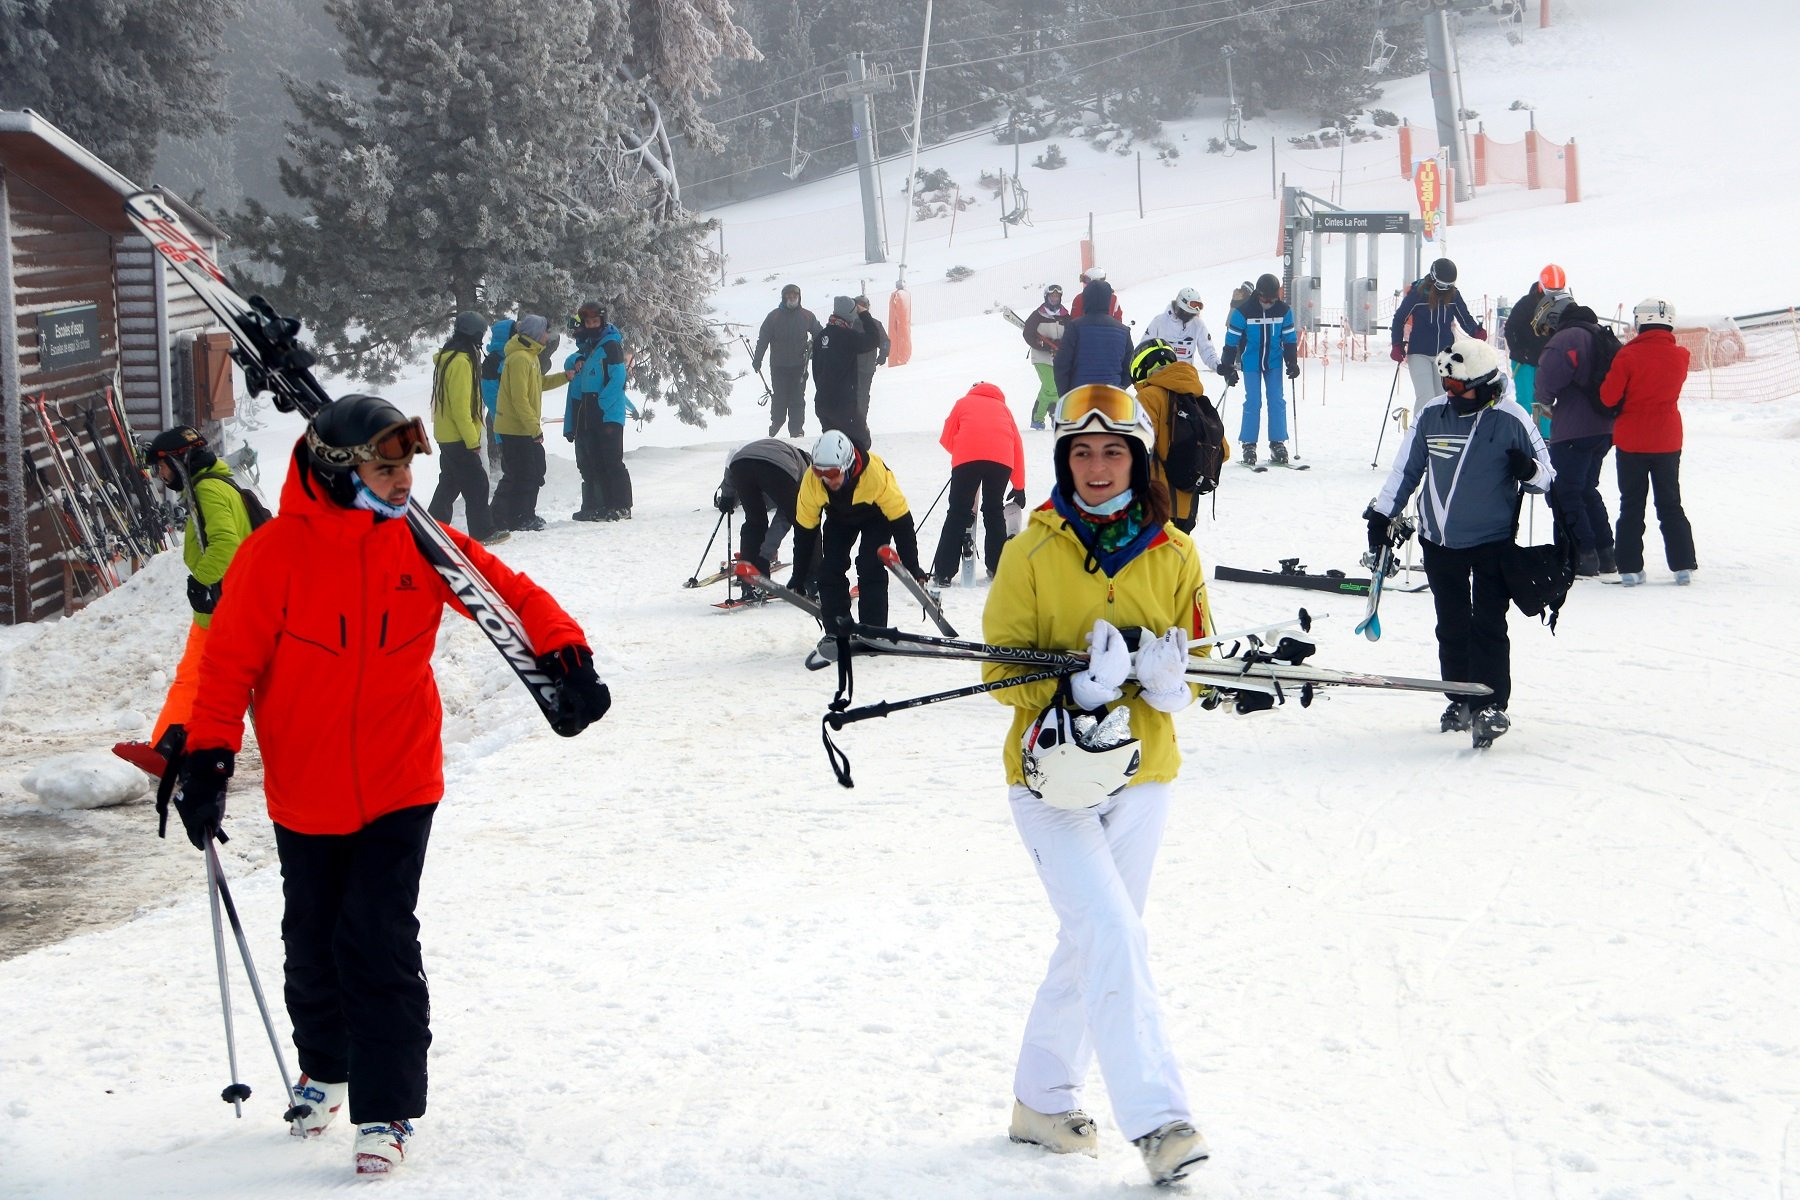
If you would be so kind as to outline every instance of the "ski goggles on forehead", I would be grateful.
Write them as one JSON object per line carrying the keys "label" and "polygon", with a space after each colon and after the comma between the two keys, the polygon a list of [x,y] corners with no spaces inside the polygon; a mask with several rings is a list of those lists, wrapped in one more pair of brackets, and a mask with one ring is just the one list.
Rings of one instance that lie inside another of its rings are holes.
{"label": "ski goggles on forehead", "polygon": [[310,425],[306,435],[309,448],[325,464],[340,468],[351,468],[363,462],[395,466],[406,465],[417,453],[432,454],[431,445],[421,418],[416,417],[387,428],[365,443],[349,447],[337,447],[324,444]]}
{"label": "ski goggles on forehead", "polygon": [[1141,424],[1141,409],[1132,394],[1119,388],[1102,385],[1085,385],[1071,390],[1060,399],[1054,417],[1055,426],[1059,431],[1071,429],[1094,429],[1120,434],[1130,434],[1138,431]]}

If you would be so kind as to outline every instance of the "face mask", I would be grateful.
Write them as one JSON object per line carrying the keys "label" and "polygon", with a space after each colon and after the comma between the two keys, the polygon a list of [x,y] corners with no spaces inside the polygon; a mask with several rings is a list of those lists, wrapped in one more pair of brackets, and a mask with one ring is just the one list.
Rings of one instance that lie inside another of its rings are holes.
{"label": "face mask", "polygon": [[371,512],[380,517],[391,519],[404,519],[408,512],[410,501],[410,493],[405,501],[396,506],[377,496],[359,476],[356,481],[356,495],[352,505],[356,508]]}
{"label": "face mask", "polygon": [[1488,404],[1489,400],[1480,398],[1473,394],[1458,395],[1446,392],[1451,407],[1459,416],[1467,416],[1472,415]]}
{"label": "face mask", "polygon": [[791,309],[799,307],[799,298],[795,297],[788,297],[783,300],[784,307]]}
{"label": "face mask", "polygon": [[1098,506],[1091,506],[1081,499],[1078,491],[1075,497],[1075,503],[1081,510],[1091,516],[1100,517],[1107,517],[1115,515],[1128,507],[1134,499],[1133,489],[1127,488],[1114,497]]}

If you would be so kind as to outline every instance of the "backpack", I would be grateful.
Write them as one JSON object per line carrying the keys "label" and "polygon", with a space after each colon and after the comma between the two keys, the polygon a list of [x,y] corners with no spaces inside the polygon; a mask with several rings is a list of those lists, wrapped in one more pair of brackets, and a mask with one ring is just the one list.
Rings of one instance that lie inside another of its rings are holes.
{"label": "backpack", "polygon": [[503,357],[500,351],[490,350],[485,354],[480,367],[480,378],[485,381],[496,381],[500,378],[503,365]]}
{"label": "backpack", "polygon": [[1216,408],[1206,396],[1170,391],[1169,442],[1163,457],[1167,482],[1172,489],[1207,494],[1217,487],[1223,463],[1224,426]]}
{"label": "backpack", "polygon": [[1607,325],[1594,324],[1586,327],[1593,338],[1593,351],[1583,373],[1582,381],[1589,389],[1591,401],[1596,411],[1604,416],[1616,415],[1604,406],[1599,399],[1600,389],[1622,345],[1616,333]]}
{"label": "backpack", "polygon": [[[246,510],[248,521],[253,532],[269,521],[272,515],[263,502],[256,494],[243,488],[233,478],[213,475],[201,478],[195,482],[217,481],[225,484],[237,492]],[[201,509],[196,499],[193,516],[202,542],[206,540],[204,521]]]}
{"label": "backpack", "polygon": [[1562,520],[1553,514],[1554,541],[1545,544],[1522,546],[1516,543],[1518,516],[1525,497],[1521,492],[1515,512],[1514,537],[1504,549],[1500,564],[1503,583],[1514,604],[1524,616],[1539,616],[1554,634],[1560,613],[1576,577],[1578,553],[1575,539]]}

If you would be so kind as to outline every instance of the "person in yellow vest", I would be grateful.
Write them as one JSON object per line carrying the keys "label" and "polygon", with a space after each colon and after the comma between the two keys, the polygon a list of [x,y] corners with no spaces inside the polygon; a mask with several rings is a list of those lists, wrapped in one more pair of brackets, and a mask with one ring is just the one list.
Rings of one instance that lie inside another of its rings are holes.
{"label": "person in yellow vest", "polygon": [[480,313],[464,312],[456,317],[451,336],[435,356],[432,395],[433,433],[441,454],[438,483],[427,509],[440,524],[450,523],[458,497],[464,501],[468,535],[488,546],[508,540],[510,533],[494,524],[490,510],[488,477],[482,460],[484,410],[479,377],[479,346],[487,330],[487,321]]}
{"label": "person in yellow vest", "polygon": [[214,609],[219,601],[227,571],[241,544],[250,536],[253,526],[247,503],[232,479],[231,469],[210,450],[207,440],[195,429],[182,424],[161,432],[145,447],[144,462],[166,489],[181,494],[188,514],[184,530],[183,559],[189,573],[186,593],[193,615],[182,657],[148,742],[121,742],[114,752],[160,778],[169,758],[180,752],[200,679],[200,666]]}
{"label": "person in yellow vest", "polygon": [[498,526],[515,531],[541,531],[547,524],[536,512],[537,497],[545,478],[546,461],[542,431],[542,393],[566,384],[567,373],[545,375],[540,357],[547,345],[548,321],[539,314],[524,314],[518,319],[513,336],[507,343],[499,386],[495,431],[501,442],[502,476],[491,502]]}
{"label": "person in yellow vest", "polygon": [[888,573],[877,552],[891,539],[906,571],[923,583],[928,577],[919,564],[915,524],[906,499],[894,476],[880,457],[858,448],[844,430],[830,430],[820,437],[813,448],[811,469],[802,480],[796,503],[796,546],[794,568],[788,587],[805,592],[813,572],[811,532],[823,527],[816,586],[828,638],[850,617],[849,571],[853,547],[858,577],[858,611],[863,625],[884,626],[888,620]]}

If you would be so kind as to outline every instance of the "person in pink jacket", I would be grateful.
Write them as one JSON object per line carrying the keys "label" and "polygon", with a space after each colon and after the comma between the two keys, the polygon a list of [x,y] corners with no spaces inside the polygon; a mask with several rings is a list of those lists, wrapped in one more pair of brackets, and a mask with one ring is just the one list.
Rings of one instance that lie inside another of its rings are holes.
{"label": "person in pink jacket", "polygon": [[944,526],[933,563],[933,575],[938,587],[948,586],[957,568],[973,520],[978,491],[985,537],[984,558],[989,578],[994,575],[1007,534],[1003,507],[1009,498],[1023,507],[1025,474],[1022,438],[1001,389],[992,383],[978,382],[955,404],[944,425],[940,443],[952,456],[952,470]]}

